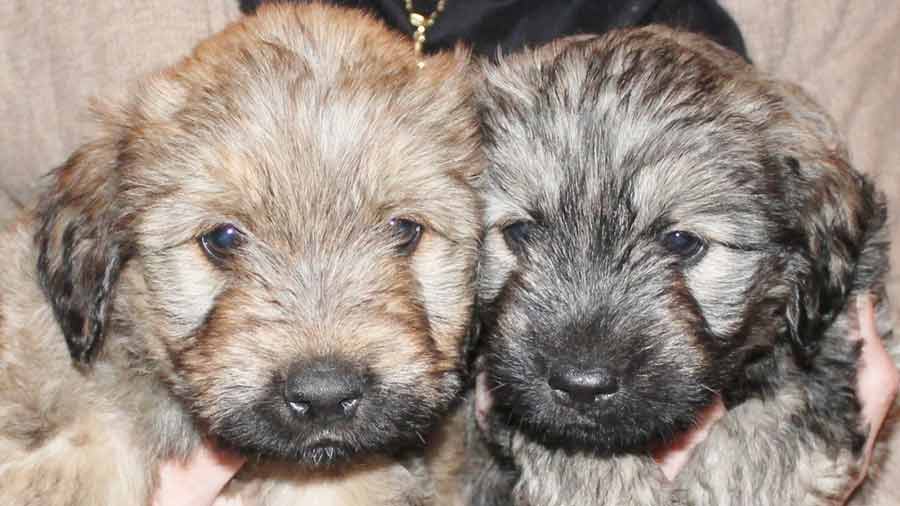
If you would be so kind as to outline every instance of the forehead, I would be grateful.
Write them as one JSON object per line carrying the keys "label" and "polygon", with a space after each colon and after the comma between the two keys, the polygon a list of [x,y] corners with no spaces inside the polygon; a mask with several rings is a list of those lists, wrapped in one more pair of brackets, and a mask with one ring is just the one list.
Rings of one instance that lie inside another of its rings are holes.
{"label": "forehead", "polygon": [[[732,91],[726,81],[717,81],[704,73],[716,71],[696,62],[697,69],[667,61],[643,60],[623,50],[608,49],[599,55],[571,50],[550,61],[516,61],[523,79],[515,84],[520,90],[513,100],[506,95],[509,82],[482,90],[488,158],[488,221],[503,219],[509,215],[572,218],[599,220],[626,212],[639,228],[661,218],[677,222],[688,217],[729,215],[735,223],[758,214],[769,183],[764,142],[744,110],[748,103]],[[506,78],[498,73],[495,80]]]}
{"label": "forehead", "polygon": [[[135,176],[155,178],[183,200],[186,193],[201,211],[237,214],[258,227],[282,227],[295,218],[336,222],[364,219],[374,221],[391,214],[428,214],[422,218],[438,218],[455,198],[461,208],[474,208],[468,174],[474,171],[474,112],[451,82],[439,85],[423,82],[404,68],[374,70],[367,67],[339,67],[320,65],[285,49],[266,45],[254,48],[252,56],[242,54],[208,68],[184,70],[178,77],[183,101],[167,121],[151,129],[144,162],[155,164],[154,170],[140,172]],[[433,111],[412,111],[443,93],[457,119],[449,122]]]}

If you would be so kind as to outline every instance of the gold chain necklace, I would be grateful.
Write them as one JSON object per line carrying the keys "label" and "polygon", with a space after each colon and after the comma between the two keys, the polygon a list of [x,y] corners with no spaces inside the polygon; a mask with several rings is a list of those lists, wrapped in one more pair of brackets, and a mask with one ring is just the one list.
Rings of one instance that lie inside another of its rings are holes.
{"label": "gold chain necklace", "polygon": [[409,20],[414,29],[412,36],[414,43],[414,48],[416,55],[419,60],[418,64],[419,68],[425,67],[422,59],[424,48],[426,41],[426,32],[435,22],[438,17],[443,11],[447,0],[438,0],[433,11],[428,16],[414,11],[413,0],[404,0],[404,6],[409,16]]}

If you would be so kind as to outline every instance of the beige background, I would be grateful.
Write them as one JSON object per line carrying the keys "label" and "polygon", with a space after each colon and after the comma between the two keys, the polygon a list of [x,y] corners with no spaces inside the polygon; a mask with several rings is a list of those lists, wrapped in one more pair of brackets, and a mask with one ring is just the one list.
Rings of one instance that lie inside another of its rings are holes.
{"label": "beige background", "polygon": [[91,126],[88,104],[91,97],[120,92],[128,82],[145,73],[171,63],[187,53],[199,40],[219,30],[239,15],[236,0],[89,0],[85,1],[43,0],[0,0],[0,186],[15,198],[25,198],[32,193],[36,175],[47,172],[90,136]]}
{"label": "beige background", "polygon": [[[1,193],[20,201],[32,195],[36,178],[60,162],[91,133],[87,106],[89,97],[117,93],[136,76],[171,62],[187,52],[196,41],[218,30],[239,15],[235,0],[79,1],[43,0],[0,0],[0,215],[12,205]],[[847,136],[857,168],[875,176],[891,203],[893,241],[900,245],[900,176],[900,6],[889,0],[721,0],[742,28],[752,57],[759,66],[779,76],[801,83],[833,113]],[[892,289],[900,284],[897,268],[891,274]],[[899,248],[893,248],[893,265],[900,265]]]}

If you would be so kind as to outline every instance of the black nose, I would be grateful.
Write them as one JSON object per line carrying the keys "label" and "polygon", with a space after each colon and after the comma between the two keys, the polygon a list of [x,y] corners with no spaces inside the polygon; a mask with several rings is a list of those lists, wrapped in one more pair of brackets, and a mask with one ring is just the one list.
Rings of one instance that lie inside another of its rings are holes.
{"label": "black nose", "polygon": [[611,371],[604,369],[583,370],[570,368],[555,371],[548,377],[548,384],[556,394],[577,403],[593,403],[601,400],[606,396],[613,394],[618,391],[619,386],[616,378]]}
{"label": "black nose", "polygon": [[288,406],[296,416],[322,418],[350,418],[356,411],[365,391],[366,379],[359,369],[348,363],[336,360],[319,360],[299,363],[291,367],[284,384],[284,398]]}

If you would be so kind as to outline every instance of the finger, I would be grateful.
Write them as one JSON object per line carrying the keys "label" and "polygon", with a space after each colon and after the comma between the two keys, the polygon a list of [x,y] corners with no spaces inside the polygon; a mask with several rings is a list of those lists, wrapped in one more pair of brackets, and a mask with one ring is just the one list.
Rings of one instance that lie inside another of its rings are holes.
{"label": "finger", "polygon": [[167,461],[160,466],[159,485],[154,496],[153,506],[204,506],[211,505],[223,488],[239,469],[245,460],[235,453],[217,449],[213,444],[206,442],[200,446],[184,461]]}
{"label": "finger", "polygon": [[895,363],[885,348],[882,339],[878,334],[876,328],[874,307],[870,296],[862,296],[857,299],[857,313],[859,321],[859,337],[862,341],[862,351],[860,369],[858,377],[858,392],[863,402],[862,411],[864,422],[871,428],[870,433],[877,432],[896,396],[900,379]]}
{"label": "finger", "polygon": [[705,440],[712,427],[726,412],[725,406],[718,397],[715,402],[699,414],[694,427],[686,433],[680,436],[670,444],[654,452],[654,457],[667,479],[672,481],[687,463],[695,447]]}
{"label": "finger", "polygon": [[864,448],[864,457],[862,470],[857,481],[849,491],[846,497],[849,497],[863,479],[870,462],[872,452],[877,435],[895,399],[900,383],[900,375],[893,360],[885,348],[882,339],[878,334],[875,319],[875,311],[871,295],[857,297],[856,305],[858,335],[850,337],[862,341],[862,346],[857,385],[858,395],[862,405],[862,415],[864,428],[868,430],[867,442]]}
{"label": "finger", "polygon": [[476,376],[475,397],[475,416],[476,422],[481,430],[485,432],[489,431],[488,421],[488,417],[493,404],[493,399],[487,383],[487,376],[485,372],[481,372]]}

